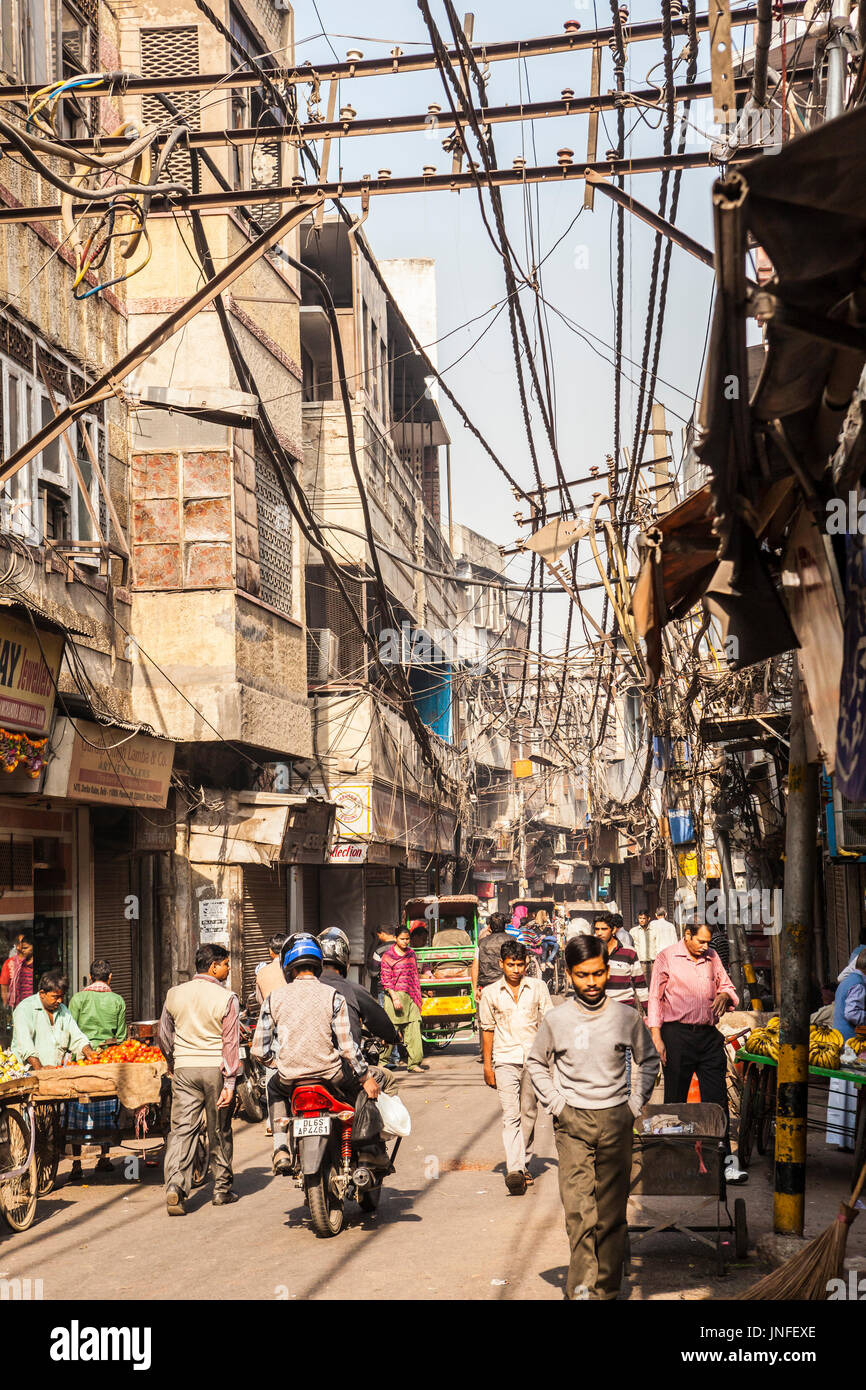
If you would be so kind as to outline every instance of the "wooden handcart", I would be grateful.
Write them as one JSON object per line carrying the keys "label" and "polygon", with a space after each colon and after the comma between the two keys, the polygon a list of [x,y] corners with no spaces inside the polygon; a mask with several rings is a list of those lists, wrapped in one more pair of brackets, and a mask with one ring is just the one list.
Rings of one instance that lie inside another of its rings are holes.
{"label": "wooden handcart", "polygon": [[[752,1054],[741,1048],[737,1054],[737,1061],[745,1064],[738,1139],[738,1157],[741,1167],[748,1168],[754,1149],[762,1156],[773,1153],[775,1137],[777,1075],[777,1060],[764,1055]],[[826,1080],[838,1079],[850,1082],[859,1087],[855,1126],[855,1149],[852,1171],[858,1174],[866,1161],[866,1069],[843,1068],[834,1070],[809,1066],[809,1076]],[[807,1129],[826,1131],[828,1127],[826,1113],[829,1088],[821,1081],[815,1087],[810,1082],[807,1109]],[[845,1136],[839,1131],[839,1143]]]}
{"label": "wooden handcart", "polygon": [[[81,1067],[71,1066],[42,1069],[36,1074],[36,1160],[39,1196],[50,1192],[55,1185],[58,1166],[67,1144],[110,1144],[150,1166],[164,1150],[170,1130],[171,1084],[165,1061],[153,1062],[99,1063]],[[83,1104],[112,1097],[118,1101],[118,1118],[115,1126],[75,1130],[67,1124],[68,1102]],[[209,1156],[207,1135],[204,1127],[199,1136],[192,1184],[201,1186],[208,1176]]]}

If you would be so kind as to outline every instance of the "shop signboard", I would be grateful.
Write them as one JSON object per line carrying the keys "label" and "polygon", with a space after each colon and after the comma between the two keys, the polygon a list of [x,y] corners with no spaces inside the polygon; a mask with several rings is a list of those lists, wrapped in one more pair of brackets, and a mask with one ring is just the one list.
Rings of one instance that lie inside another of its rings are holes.
{"label": "shop signboard", "polygon": [[340,837],[353,836],[369,836],[372,832],[372,789],[369,784],[345,783],[329,789],[329,798],[337,806],[335,828]]}
{"label": "shop signboard", "polygon": [[130,735],[115,727],[107,727],[86,721],[75,721],[66,793],[70,799],[96,803],[162,809],[166,807],[174,758],[175,744],[143,735]]}
{"label": "shop signboard", "polygon": [[42,737],[49,733],[55,695],[56,683],[64,646],[64,635],[44,630],[35,630],[31,624],[12,617],[3,609],[0,613],[0,727],[10,732]]}
{"label": "shop signboard", "polygon": [[365,863],[367,859],[368,845],[365,841],[338,841],[332,845],[328,853],[327,860],[328,865],[360,865]]}

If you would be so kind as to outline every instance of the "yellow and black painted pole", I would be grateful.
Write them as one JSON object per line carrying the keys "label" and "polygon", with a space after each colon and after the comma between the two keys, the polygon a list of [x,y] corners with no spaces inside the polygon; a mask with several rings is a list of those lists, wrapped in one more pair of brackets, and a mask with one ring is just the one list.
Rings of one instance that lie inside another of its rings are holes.
{"label": "yellow and black painted pole", "polygon": [[804,1230],[808,1081],[809,1001],[812,949],[818,796],[818,766],[807,761],[805,719],[797,664],[795,667],[792,693],[782,934],[781,939],[781,992],[775,1156],[774,1227],[778,1233],[802,1235]]}

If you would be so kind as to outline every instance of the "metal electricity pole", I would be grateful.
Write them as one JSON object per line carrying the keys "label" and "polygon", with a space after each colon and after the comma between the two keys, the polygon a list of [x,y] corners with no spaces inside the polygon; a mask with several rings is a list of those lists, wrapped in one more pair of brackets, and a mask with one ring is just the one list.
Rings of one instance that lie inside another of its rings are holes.
{"label": "metal electricity pole", "polygon": [[778,1233],[802,1235],[804,1227],[807,1102],[808,1096],[809,998],[811,965],[818,800],[818,765],[807,761],[806,728],[798,665],[795,661],[792,689],[782,931],[780,944],[781,994],[775,1159],[774,1226]]}
{"label": "metal electricity pole", "polygon": [[842,114],[845,104],[845,92],[847,68],[847,50],[842,31],[848,26],[850,10],[850,0],[833,0],[827,46],[827,77],[825,111],[825,119],[830,120]]}

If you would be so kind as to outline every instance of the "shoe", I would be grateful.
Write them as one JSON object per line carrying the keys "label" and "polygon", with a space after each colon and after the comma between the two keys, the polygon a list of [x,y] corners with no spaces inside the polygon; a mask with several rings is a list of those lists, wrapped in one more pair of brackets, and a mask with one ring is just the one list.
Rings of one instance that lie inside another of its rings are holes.
{"label": "shoe", "polygon": [[166,1205],[167,1211],[170,1216],[186,1216],[186,1211],[183,1194],[177,1188],[168,1188],[166,1195]]}
{"label": "shoe", "polygon": [[239,1194],[230,1189],[229,1190],[216,1193],[212,1199],[212,1205],[217,1206],[232,1204],[240,1200]]}
{"label": "shoe", "polygon": [[511,1195],[524,1195],[526,1188],[526,1176],[524,1172],[515,1171],[506,1174],[505,1182],[508,1190]]}
{"label": "shoe", "polygon": [[527,1170],[524,1170],[524,1176],[526,1187],[534,1185],[535,1180],[527,1168]]}
{"label": "shoe", "polygon": [[725,1160],[725,1182],[728,1184],[744,1184],[748,1181],[749,1175],[747,1171],[740,1167],[736,1155],[728,1155]]}
{"label": "shoe", "polygon": [[107,1155],[101,1155],[95,1166],[95,1172],[113,1172],[115,1167]]}
{"label": "shoe", "polygon": [[71,1171],[68,1177],[69,1184],[80,1184],[83,1180],[83,1171],[80,1161],[74,1161],[72,1167]]}
{"label": "shoe", "polygon": [[291,1158],[286,1148],[282,1148],[274,1152],[272,1163],[272,1170],[274,1175],[278,1175],[287,1176],[292,1174],[293,1168]]}

